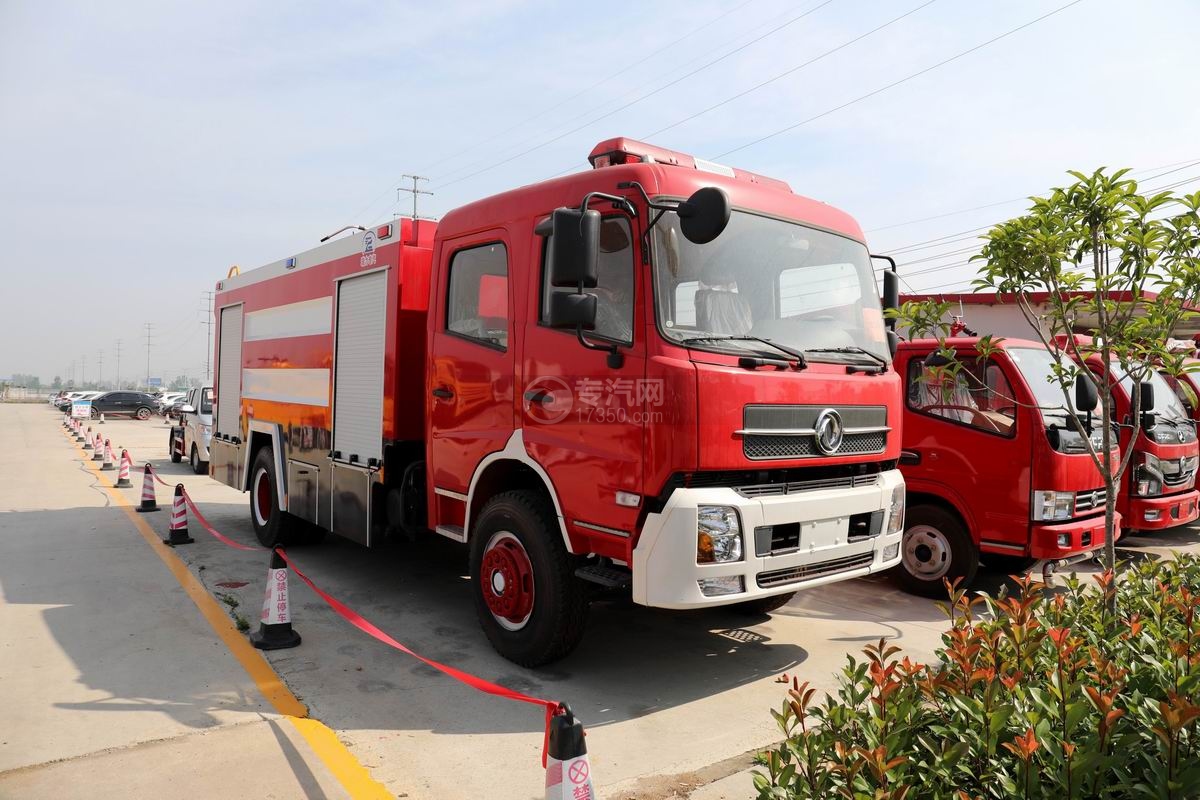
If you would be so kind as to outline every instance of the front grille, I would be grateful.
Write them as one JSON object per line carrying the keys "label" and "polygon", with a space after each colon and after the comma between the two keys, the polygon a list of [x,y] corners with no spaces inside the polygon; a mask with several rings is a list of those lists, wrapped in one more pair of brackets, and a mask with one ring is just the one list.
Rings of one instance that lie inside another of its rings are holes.
{"label": "front grille", "polygon": [[1106,490],[1102,488],[1089,491],[1080,492],[1076,493],[1074,512],[1077,515],[1092,511],[1104,507],[1106,503]]}
{"label": "front grille", "polygon": [[[803,458],[820,455],[816,448],[814,436],[810,435],[780,436],[774,435],[748,434],[743,437],[743,447],[746,457],[753,460]],[[886,446],[886,435],[883,431],[858,434],[846,434],[840,447],[835,455],[848,455],[873,454],[882,452]]]}
{"label": "front grille", "polygon": [[818,490],[859,488],[878,485],[879,479],[878,474],[872,474],[808,480],[783,483],[760,484],[749,486],[739,487],[735,491],[746,498],[795,494]]}
{"label": "front grille", "polygon": [[1197,457],[1186,457],[1181,459],[1160,461],[1164,482],[1169,485],[1176,486],[1192,482],[1197,466]]}
{"label": "front grille", "polygon": [[871,564],[874,558],[873,551],[832,560],[759,573],[755,578],[759,588],[768,588],[803,581],[854,570]]}

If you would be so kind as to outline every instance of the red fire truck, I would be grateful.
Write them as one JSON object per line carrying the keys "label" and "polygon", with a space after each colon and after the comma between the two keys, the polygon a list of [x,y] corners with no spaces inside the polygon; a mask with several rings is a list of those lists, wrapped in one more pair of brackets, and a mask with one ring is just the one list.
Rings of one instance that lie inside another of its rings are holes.
{"label": "red fire truck", "polygon": [[1172,390],[1190,419],[1200,423],[1200,371],[1200,359],[1186,358],[1184,362],[1185,370],[1177,375],[1164,371],[1159,372]]}
{"label": "red fire truck", "polygon": [[[972,582],[981,559],[1017,571],[1041,560],[1051,569],[1104,547],[1104,481],[1079,434],[1070,423],[1060,384],[1051,382],[1054,355],[1040,343],[1017,339],[994,340],[997,350],[985,357],[978,354],[978,337],[957,337],[945,340],[960,366],[956,373],[937,369],[949,363],[935,339],[901,342],[894,362],[906,385],[900,467],[906,481],[908,502],[901,563],[895,575],[913,592],[931,596],[945,595],[943,579]],[[1073,410],[1086,413],[1096,407],[1095,385],[1079,376]],[[1089,432],[1094,444],[1101,446],[1098,418]]]}
{"label": "red fire truck", "polygon": [[[1127,529],[1149,531],[1160,530],[1189,523],[1200,517],[1200,494],[1194,489],[1200,453],[1195,424],[1169,384],[1157,370],[1149,370],[1141,389],[1141,414],[1132,408],[1133,381],[1114,361],[1109,371],[1117,422],[1121,425],[1120,448],[1125,453],[1132,446],[1135,450],[1130,466],[1124,473],[1117,505]],[[1104,375],[1102,355],[1085,352],[1084,364],[1097,378]],[[1081,345],[1090,345],[1090,337],[1076,336]]]}
{"label": "red fire truck", "polygon": [[[781,606],[796,590],[885,570],[898,562],[905,486],[897,467],[900,387],[863,234],[853,219],[828,205],[795,195],[783,182],[626,139],[599,143],[589,157],[593,170],[516,189],[451,211],[438,223],[407,218],[353,234],[217,283],[216,410],[210,474],[250,495],[251,519],[260,541],[270,546],[324,530],[370,546],[393,531],[432,531],[468,546],[473,597],[483,629],[500,654],[524,666],[542,664],[570,652],[581,636],[592,591],[625,590],[642,605],[680,609],[733,605],[763,613]],[[884,297],[896,303],[895,275],[885,273]]]}

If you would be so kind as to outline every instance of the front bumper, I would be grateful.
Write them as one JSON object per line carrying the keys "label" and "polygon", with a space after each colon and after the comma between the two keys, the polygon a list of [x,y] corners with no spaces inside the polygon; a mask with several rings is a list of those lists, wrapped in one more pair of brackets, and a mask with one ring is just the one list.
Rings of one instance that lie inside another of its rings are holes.
{"label": "front bumper", "polygon": [[[641,605],[677,609],[719,606],[790,592],[883,571],[899,564],[902,532],[887,536],[887,512],[894,488],[904,484],[898,469],[881,473],[874,484],[855,488],[823,489],[784,495],[747,497],[730,488],[677,489],[661,512],[648,515],[633,553],[632,597]],[[703,505],[729,506],[738,510],[743,538],[743,560],[734,563],[696,564],[697,508]],[[774,555],[756,555],[755,528],[800,523],[799,547]],[[883,517],[879,535],[849,541],[850,516],[881,512]],[[700,579],[742,577],[743,592],[708,597],[700,590]],[[882,555],[887,545],[895,545],[895,555],[885,562]]]}
{"label": "front bumper", "polygon": [[[1103,546],[1105,541],[1105,525],[1104,514],[1058,523],[1033,524],[1031,532],[1030,543],[1030,556],[1039,560],[1056,560],[1091,551]],[[1114,511],[1116,539],[1120,537],[1123,521],[1121,514]],[[1066,536],[1069,543],[1065,546],[1059,546],[1059,536]]]}
{"label": "front bumper", "polygon": [[1200,514],[1200,491],[1193,490],[1176,494],[1147,498],[1130,498],[1129,507],[1124,523],[1129,529],[1142,530],[1160,530],[1174,527],[1195,521]]}

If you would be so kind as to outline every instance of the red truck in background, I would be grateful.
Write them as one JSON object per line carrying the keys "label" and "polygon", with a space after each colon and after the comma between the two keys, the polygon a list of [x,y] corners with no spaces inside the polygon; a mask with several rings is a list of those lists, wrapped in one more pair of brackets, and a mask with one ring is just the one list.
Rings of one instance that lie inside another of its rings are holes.
{"label": "red truck in background", "polygon": [[1177,375],[1160,370],[1160,374],[1171,389],[1183,407],[1188,417],[1195,422],[1200,422],[1200,374],[1196,371],[1200,369],[1200,359],[1192,358],[1184,358],[1185,371]]}
{"label": "red truck in background", "polygon": [[[907,510],[901,562],[895,574],[909,591],[929,596],[945,596],[944,579],[970,585],[981,560],[1018,571],[1039,560],[1052,566],[1079,559],[1103,547],[1106,496],[1103,479],[1078,432],[1071,425],[1061,389],[1051,380],[1054,355],[1040,343],[1017,339],[992,340],[997,350],[985,358],[977,352],[978,337],[958,337],[945,340],[962,368],[955,375],[936,368],[947,364],[936,339],[900,342],[894,363],[906,386],[900,466],[907,485]],[[1095,386],[1081,376],[1076,389],[1075,412],[1086,412],[1095,407]],[[1101,447],[1098,417],[1090,430],[1093,443]]]}
{"label": "red truck in background", "polygon": [[[439,222],[399,219],[219,282],[215,420],[210,459],[212,477],[248,493],[257,538],[267,546],[326,530],[371,547],[391,531],[435,532],[469,547],[471,589],[480,623],[497,651],[514,662],[533,667],[569,653],[582,636],[590,594],[597,588],[628,591],[639,605],[681,609],[732,605],[761,614],[782,606],[796,590],[886,570],[898,562],[905,499],[899,457],[900,380],[890,364],[895,335],[885,327],[864,234],[851,216],[795,194],[782,182],[623,138],[599,143],[589,156],[592,170],[515,189],[453,210]],[[896,275],[888,271],[883,295],[896,304]]]}
{"label": "red truck in background", "polygon": [[[1141,413],[1135,413],[1132,399],[1133,381],[1114,360],[1109,371],[1114,405],[1114,418],[1120,425],[1120,449],[1125,454],[1131,446],[1135,451],[1129,466],[1122,478],[1117,506],[1127,530],[1155,531],[1194,522],[1200,514],[1200,494],[1194,489],[1200,453],[1195,424],[1169,384],[1157,370],[1150,370],[1141,389]],[[1100,353],[1085,353],[1081,363],[1100,380],[1105,372]],[[1082,345],[1091,344],[1090,338],[1077,335],[1076,340]]]}

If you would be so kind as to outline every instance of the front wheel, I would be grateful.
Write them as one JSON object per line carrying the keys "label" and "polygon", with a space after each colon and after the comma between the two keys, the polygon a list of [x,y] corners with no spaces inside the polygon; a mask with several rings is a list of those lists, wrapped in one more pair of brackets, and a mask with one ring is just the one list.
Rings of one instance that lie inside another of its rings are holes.
{"label": "front wheel", "polygon": [[511,491],[494,496],[484,507],[471,531],[470,574],[477,616],[492,646],[505,658],[525,667],[536,667],[561,658],[573,650],[582,637],[589,605],[583,584],[574,574],[573,563],[565,548],[555,514],[541,495],[528,491]]}
{"label": "front wheel", "polygon": [[271,548],[287,543],[296,526],[296,520],[279,506],[273,451],[271,447],[263,446],[256,455],[251,468],[250,493],[251,516],[255,535],[262,546]]}
{"label": "front wheel", "polygon": [[906,526],[901,547],[901,562],[894,571],[901,585],[912,593],[928,597],[946,597],[945,580],[954,583],[958,578],[960,588],[967,588],[975,577],[979,564],[979,551],[967,531],[956,515],[938,506],[924,505],[909,508],[906,513]]}
{"label": "front wheel", "polygon": [[177,433],[173,430],[169,435],[169,449],[170,459],[172,463],[180,463],[182,459],[180,448],[177,439]]}
{"label": "front wheel", "polygon": [[146,420],[150,418],[151,414],[151,409],[147,407],[139,407],[136,411],[135,415],[138,420]]}

